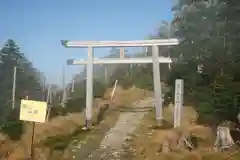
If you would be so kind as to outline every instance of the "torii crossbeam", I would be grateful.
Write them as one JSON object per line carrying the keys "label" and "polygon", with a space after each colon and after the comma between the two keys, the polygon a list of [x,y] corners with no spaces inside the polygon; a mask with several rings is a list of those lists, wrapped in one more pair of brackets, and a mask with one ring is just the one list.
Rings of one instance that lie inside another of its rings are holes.
{"label": "torii crossbeam", "polygon": [[[87,64],[86,91],[86,127],[88,128],[92,126],[91,119],[92,121],[93,87],[93,64],[120,64],[147,63],[153,63],[154,90],[155,103],[156,117],[157,125],[161,125],[163,117],[162,114],[162,94],[160,76],[160,70],[159,63],[172,63],[172,59],[168,57],[159,57],[159,51],[158,46],[167,46],[178,45],[179,43],[178,39],[161,39],[157,40],[150,40],[128,41],[76,41],[62,40],[61,42],[64,47],[71,48],[88,48],[88,60],[67,60],[67,65],[80,65]],[[132,58],[109,58],[97,59],[93,57],[93,48],[101,48],[106,47],[152,47],[152,57]]]}

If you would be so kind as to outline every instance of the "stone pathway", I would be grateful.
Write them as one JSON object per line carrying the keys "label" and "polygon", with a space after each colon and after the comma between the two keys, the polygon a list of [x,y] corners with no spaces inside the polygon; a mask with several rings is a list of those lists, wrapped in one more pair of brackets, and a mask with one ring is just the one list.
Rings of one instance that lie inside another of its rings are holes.
{"label": "stone pathway", "polygon": [[[101,143],[100,148],[94,151],[90,154],[86,160],[103,160],[120,159],[121,154],[123,151],[123,145],[126,139],[128,139],[128,135],[132,133],[140,123],[142,119],[147,112],[139,112],[135,111],[133,112],[129,111],[127,112],[121,113],[117,122],[114,127],[109,130],[106,134]],[[154,102],[153,98],[146,98],[148,99],[141,100],[134,103],[133,104],[132,109],[133,107],[133,110],[137,108],[151,107],[155,104],[152,103]]]}
{"label": "stone pathway", "polygon": [[68,150],[65,155],[64,160],[66,159],[71,160],[69,159],[78,160],[82,160],[89,156],[94,150],[98,149],[102,140],[105,136],[105,135],[111,128],[115,126],[116,121],[118,120],[119,112],[118,112],[110,110],[109,111],[105,113],[106,118],[97,126],[95,126],[93,130],[87,133],[88,134],[88,138],[86,139],[85,137],[83,141],[81,141],[78,139],[74,140],[70,146],[69,146]]}

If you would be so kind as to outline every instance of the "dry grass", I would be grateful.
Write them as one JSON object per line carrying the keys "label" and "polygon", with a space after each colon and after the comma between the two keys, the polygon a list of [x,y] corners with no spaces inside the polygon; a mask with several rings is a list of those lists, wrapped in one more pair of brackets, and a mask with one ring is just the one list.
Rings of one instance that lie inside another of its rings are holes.
{"label": "dry grass", "polygon": [[[192,133],[196,137],[202,140],[201,141],[197,149],[190,152],[184,149],[175,149],[171,152],[165,153],[160,152],[161,145],[163,141],[167,139],[172,140],[172,142],[176,141],[178,137],[176,130],[171,128],[167,129],[154,129],[150,126],[155,123],[154,112],[147,114],[141,124],[138,128],[133,136],[134,138],[130,143],[133,148],[133,151],[127,151],[126,157],[130,155],[127,154],[131,154],[131,159],[136,160],[143,160],[147,159],[152,160],[211,160],[215,159],[222,160],[235,160],[240,159],[240,152],[236,151],[231,153],[221,153],[213,152],[212,148],[214,141],[214,135],[211,129],[207,127],[195,124],[194,122],[196,118],[196,112],[190,107],[186,106],[183,110],[183,115],[182,120],[181,127],[178,131],[180,130],[183,134],[187,134]],[[164,109],[164,117],[166,122],[171,124],[173,120],[172,115],[172,108],[169,107]]]}
{"label": "dry grass", "polygon": [[[84,118],[85,120],[84,112],[80,113],[72,113],[65,116],[59,116],[54,118],[50,121],[45,123],[36,123],[35,129],[35,133],[34,144],[39,147],[42,141],[50,137],[57,136],[61,137],[72,134],[72,133],[76,132],[76,128],[77,129],[84,124]],[[9,155],[8,160],[16,160],[25,158],[29,153],[29,147],[31,143],[32,129],[32,123],[26,123],[25,126],[25,132],[22,136],[21,140],[13,143],[13,142],[9,140],[5,140],[4,145],[0,146],[0,149],[3,155],[3,152],[5,148],[5,152],[10,152],[10,157]],[[104,103],[108,103],[106,101],[102,101],[96,100],[95,102],[95,106],[97,106],[94,110],[94,121],[96,118],[96,116],[99,111],[99,109]]]}
{"label": "dry grass", "polygon": [[[152,95],[152,93],[148,91],[145,91],[145,90],[134,87],[131,88],[126,90],[123,89],[119,86],[117,86],[115,92],[115,96],[113,102],[115,106],[129,105],[134,101],[136,101]],[[109,92],[108,90],[107,94]]]}
{"label": "dry grass", "polygon": [[[75,113],[69,114],[65,116],[59,116],[54,118],[50,121],[46,123],[42,124],[36,124],[35,131],[35,139],[34,141],[35,145],[38,149],[39,154],[49,154],[50,150],[42,142],[50,139],[54,139],[53,142],[57,139],[59,141],[64,141],[59,145],[66,147],[64,143],[67,145],[72,136],[77,136],[73,134],[80,134],[79,129],[84,123],[85,117],[84,112],[80,113]],[[8,151],[10,154],[7,160],[17,160],[26,159],[29,152],[29,148],[31,139],[31,134],[32,124],[26,122],[25,127],[26,132],[23,135],[20,141],[15,142],[9,141],[5,136],[0,135],[1,140],[0,147],[0,154],[5,155]],[[143,90],[135,88],[134,87],[128,90],[124,90],[120,87],[117,87],[115,94],[115,98],[113,104],[114,106],[123,105],[127,105],[139,99],[141,99],[147,94],[151,94]],[[103,106],[109,102],[108,100],[96,99],[94,102],[94,112],[93,121],[96,121],[99,110]],[[112,89],[109,89],[104,96],[109,97]],[[86,138],[84,134],[81,134],[81,139]]]}

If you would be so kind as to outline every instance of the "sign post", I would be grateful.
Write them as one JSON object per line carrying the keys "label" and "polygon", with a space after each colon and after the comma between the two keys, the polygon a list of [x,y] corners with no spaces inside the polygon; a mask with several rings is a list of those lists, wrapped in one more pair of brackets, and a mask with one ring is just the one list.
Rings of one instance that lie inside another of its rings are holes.
{"label": "sign post", "polygon": [[[87,81],[86,90],[86,126],[87,128],[91,127],[92,112],[93,90],[93,64],[137,64],[142,64],[153,63],[154,90],[155,94],[155,101],[156,117],[157,125],[161,125],[161,122],[163,118],[162,113],[162,96],[159,64],[162,63],[172,63],[172,59],[168,57],[159,56],[159,50],[158,46],[165,46],[178,45],[179,43],[178,39],[161,39],[157,40],[147,40],[125,41],[76,41],[62,40],[61,42],[64,47],[71,48],[88,48],[88,60],[71,60],[71,59],[67,61],[68,65],[87,65],[87,72],[86,83]],[[94,48],[99,48],[99,47],[103,48],[110,47],[153,47],[152,57],[132,58],[124,58],[123,50],[121,52],[120,58],[109,58],[97,59],[93,57],[93,52]]]}
{"label": "sign post", "polygon": [[30,153],[28,159],[31,160],[35,159],[34,158],[34,142],[35,128],[35,124],[36,122],[43,123],[46,121],[47,111],[47,102],[38,101],[28,100],[23,100],[25,99],[21,100],[20,113],[20,120],[25,121],[29,121],[33,123],[32,128],[32,134],[31,138]]}
{"label": "sign post", "polygon": [[35,129],[35,122],[32,122],[32,133],[31,140],[30,149],[30,153],[28,158],[29,160],[33,160],[34,158],[34,143]]}
{"label": "sign post", "polygon": [[181,119],[181,112],[183,104],[183,95],[184,81],[181,79],[176,79],[175,82],[175,95],[174,100],[175,98],[174,113],[174,128],[179,127],[180,127]]}

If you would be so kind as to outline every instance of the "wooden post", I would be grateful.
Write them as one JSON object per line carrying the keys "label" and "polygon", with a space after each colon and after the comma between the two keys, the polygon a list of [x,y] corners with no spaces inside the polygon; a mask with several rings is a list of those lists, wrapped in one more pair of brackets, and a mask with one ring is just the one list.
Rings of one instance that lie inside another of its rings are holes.
{"label": "wooden post", "polygon": [[29,158],[27,159],[31,160],[34,160],[34,144],[35,130],[35,122],[32,122],[32,134],[31,138],[30,151]]}

